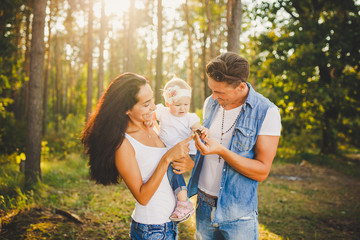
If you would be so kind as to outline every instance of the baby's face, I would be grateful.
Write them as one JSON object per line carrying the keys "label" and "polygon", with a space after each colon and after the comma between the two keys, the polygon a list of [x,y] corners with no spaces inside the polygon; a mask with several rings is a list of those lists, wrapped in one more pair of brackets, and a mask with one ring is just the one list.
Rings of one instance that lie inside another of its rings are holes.
{"label": "baby's face", "polygon": [[186,97],[182,97],[178,100],[177,101],[170,104],[171,103],[166,103],[166,104],[169,109],[171,114],[177,117],[181,117],[185,115],[189,112],[191,98],[184,96]]}

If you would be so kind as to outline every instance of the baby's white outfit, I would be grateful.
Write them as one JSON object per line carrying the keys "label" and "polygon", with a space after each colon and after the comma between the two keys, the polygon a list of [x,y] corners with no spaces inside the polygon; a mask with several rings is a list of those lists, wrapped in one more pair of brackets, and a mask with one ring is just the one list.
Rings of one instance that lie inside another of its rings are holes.
{"label": "baby's white outfit", "polygon": [[[191,136],[193,132],[191,128],[196,122],[200,122],[200,118],[194,113],[188,113],[183,116],[179,117],[175,116],[171,114],[169,109],[161,104],[158,104],[155,112],[157,120],[160,122],[160,131],[159,136],[168,149],[172,147],[181,141]],[[196,155],[196,149],[195,144],[192,139],[189,146],[190,150],[189,155]]]}

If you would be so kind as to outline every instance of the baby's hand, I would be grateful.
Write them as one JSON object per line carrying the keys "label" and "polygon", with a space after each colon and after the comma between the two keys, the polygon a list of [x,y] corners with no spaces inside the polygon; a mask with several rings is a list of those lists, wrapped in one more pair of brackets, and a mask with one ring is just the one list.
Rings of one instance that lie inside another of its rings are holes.
{"label": "baby's hand", "polygon": [[154,122],[152,121],[144,121],[143,123],[146,127],[151,128],[155,127],[154,126]]}

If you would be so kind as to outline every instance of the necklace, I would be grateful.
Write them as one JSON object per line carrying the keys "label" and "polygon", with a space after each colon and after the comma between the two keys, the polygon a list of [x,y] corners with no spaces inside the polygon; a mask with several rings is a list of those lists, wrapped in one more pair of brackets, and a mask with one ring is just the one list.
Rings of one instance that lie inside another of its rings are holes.
{"label": "necklace", "polygon": [[[233,123],[230,127],[229,129],[224,132],[224,123],[225,113],[225,109],[223,108],[222,119],[221,132],[220,141],[220,145],[221,143],[222,145],[223,135],[229,132],[235,125],[237,121],[241,114],[241,108],[238,115]],[[220,164],[221,157],[220,154],[218,159],[219,161]]]}
{"label": "necklace", "polygon": [[153,138],[152,137],[150,132],[147,133],[149,139]]}

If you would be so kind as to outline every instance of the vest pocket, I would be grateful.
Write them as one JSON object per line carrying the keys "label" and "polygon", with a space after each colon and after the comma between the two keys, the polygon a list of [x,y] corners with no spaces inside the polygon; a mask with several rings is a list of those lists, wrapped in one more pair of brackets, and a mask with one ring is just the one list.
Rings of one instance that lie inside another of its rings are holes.
{"label": "vest pocket", "polygon": [[232,148],[235,150],[242,152],[243,151],[248,151],[252,148],[254,144],[253,144],[255,133],[255,131],[254,130],[238,126],[238,127],[235,128],[235,133],[232,144]]}

